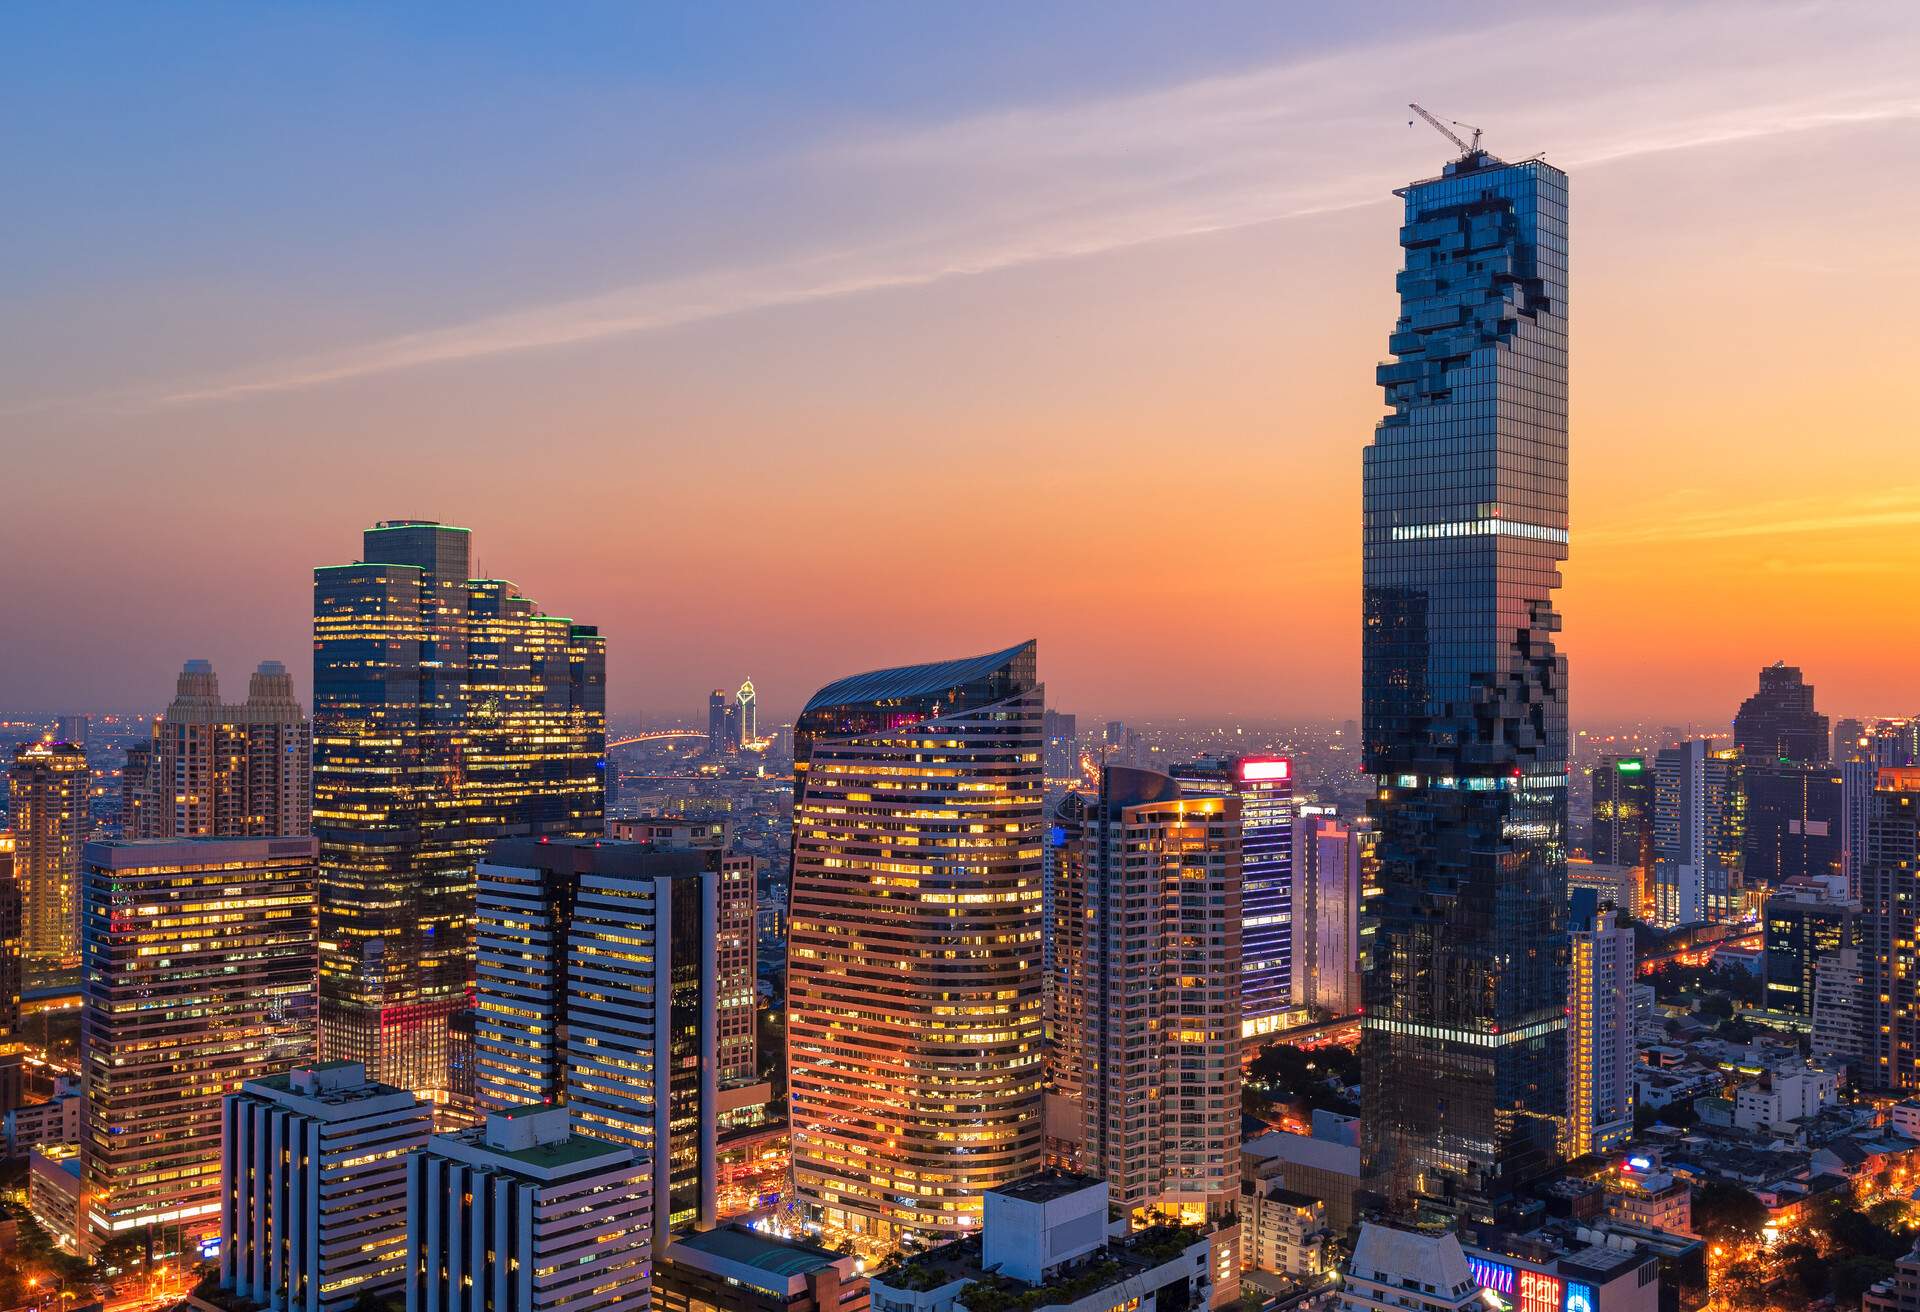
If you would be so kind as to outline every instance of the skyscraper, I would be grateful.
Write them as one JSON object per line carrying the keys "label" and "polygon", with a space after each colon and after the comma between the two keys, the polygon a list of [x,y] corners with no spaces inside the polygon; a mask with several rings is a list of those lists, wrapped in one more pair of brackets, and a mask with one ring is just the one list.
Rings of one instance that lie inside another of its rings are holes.
{"label": "skyscraper", "polygon": [[1364,455],[1363,720],[1381,890],[1375,962],[1368,976],[1362,1049],[1369,1158],[1402,1195],[1414,1191],[1446,1208],[1497,1197],[1551,1169],[1564,1105],[1566,969],[1564,869],[1567,790],[1566,669],[1553,597],[1567,552],[1566,175],[1537,158],[1509,165],[1476,148],[1447,164],[1441,176],[1403,188],[1401,314],[1377,377],[1391,406]]}
{"label": "skyscraper", "polygon": [[469,530],[423,521],[381,522],[365,533],[362,562],[315,570],[314,831],[320,842],[320,1043],[325,1058],[361,1062],[372,1079],[440,1097],[448,1096],[449,1019],[466,1007],[472,977],[473,863],[491,840],[505,836],[596,834],[604,829],[605,647],[595,628],[541,613],[510,582],[469,577]]}
{"label": "skyscraper", "polygon": [[1633,929],[1619,925],[1617,911],[1601,909],[1593,890],[1577,890],[1571,897],[1568,1061],[1567,1156],[1574,1157],[1621,1147],[1633,1131],[1633,1079],[1635,1063],[1635,953]]}
{"label": "skyscraper", "polygon": [[742,684],[735,695],[741,744],[758,741],[757,693],[750,676]]}
{"label": "skyscraper", "polygon": [[84,751],[89,747],[90,725],[90,716],[83,714],[63,714],[56,717],[55,740],[71,743]]}
{"label": "skyscraper", "polygon": [[1920,934],[1920,769],[1905,767],[1881,768],[1871,799],[1862,883],[1863,918],[1859,953],[1863,977],[1862,992],[1869,1009],[1867,1033],[1869,1069],[1862,1072],[1863,1082],[1880,1089],[1920,1090],[1920,966],[1912,946]]}
{"label": "skyscraper", "polygon": [[732,749],[734,745],[732,727],[737,715],[724,689],[716,688],[709,695],[708,737],[710,754],[717,756]]}
{"label": "skyscraper", "polygon": [[656,1243],[665,1244],[668,1231],[716,1223],[720,897],[720,850],[658,851],[646,845],[612,840],[513,840],[498,841],[478,867],[476,1031],[477,1108],[491,1114],[530,1104],[565,1104],[583,1131],[636,1149],[652,1166]]}
{"label": "skyscraper", "polygon": [[1831,744],[1828,718],[1815,710],[1813,686],[1806,684],[1799,668],[1779,662],[1760,670],[1757,691],[1743,702],[1733,721],[1735,747],[1752,758],[1824,765],[1828,761]]}
{"label": "skyscraper", "polygon": [[1742,900],[1741,862],[1746,826],[1745,764],[1736,749],[1714,749],[1708,740],[1693,740],[1663,749],[1656,758],[1653,809],[1655,863],[1652,874],[1653,922],[1666,928],[1690,923],[1727,921],[1739,917]]}
{"label": "skyscraper", "polygon": [[1046,782],[1050,789],[1062,789],[1074,786],[1080,782],[1079,750],[1076,715],[1048,710],[1044,714],[1044,765]]}
{"label": "skyscraper", "polygon": [[1249,1038],[1282,1029],[1288,1011],[1297,1004],[1300,956],[1295,870],[1293,771],[1289,758],[1264,755],[1208,759],[1173,767],[1170,773],[1189,791],[1215,791],[1239,798],[1242,848],[1242,1034]]}
{"label": "skyscraper", "polygon": [[1817,972],[1821,958],[1856,946],[1856,932],[1861,910],[1860,903],[1850,900],[1844,876],[1829,875],[1819,878],[1799,878],[1782,885],[1765,900],[1763,917],[1765,1000],[1766,1008],[1811,1018],[1815,1005]]}
{"label": "skyscraper", "polygon": [[1745,822],[1741,848],[1742,878],[1745,886],[1764,890],[1798,879],[1845,875],[1845,785],[1842,767],[1749,758],[1742,763],[1742,780],[1745,796]]}
{"label": "skyscraper", "polygon": [[14,870],[23,903],[25,926],[23,947],[29,976],[76,965],[79,957],[78,878],[82,847],[89,832],[88,793],[90,778],[85,750],[68,743],[43,741],[16,747],[9,778],[11,824],[15,835]]}
{"label": "skyscraper", "polygon": [[1303,816],[1296,832],[1297,881],[1301,894],[1298,915],[1303,931],[1295,936],[1302,946],[1296,957],[1305,979],[1303,1002],[1339,1018],[1360,1013],[1363,1005],[1362,986],[1365,835],[1359,826],[1327,814]]}
{"label": "skyscraper", "polygon": [[15,874],[16,839],[10,832],[0,831],[0,1116],[20,1106],[24,1046],[18,1039],[23,981],[24,903]]}
{"label": "skyscraper", "polygon": [[94,841],[84,854],[85,962],[81,1047],[88,1111],[81,1149],[88,1227],[96,1241],[151,1225],[177,1226],[187,1233],[212,1231],[219,1224],[223,1096],[247,1081],[288,1070],[311,1059],[313,1029],[315,840],[309,837]]}
{"label": "skyscraper", "polygon": [[1654,771],[1648,768],[1644,757],[1607,757],[1593,768],[1591,822],[1588,856],[1595,864],[1639,868],[1650,872],[1653,862],[1654,807],[1653,800]]}
{"label": "skyscraper", "polygon": [[304,835],[311,829],[311,727],[293,695],[291,676],[279,661],[263,662],[251,677],[245,703],[223,704],[213,666],[205,660],[188,660],[177,679],[175,698],[154,725],[137,781],[132,771],[123,782],[123,838]]}
{"label": "skyscraper", "polygon": [[789,941],[789,1068],[794,1181],[804,1211],[869,1251],[893,1248],[908,1237],[937,1243],[978,1229],[983,1191],[1022,1178],[1041,1165],[1041,1028],[1042,700],[1033,642],[990,655],[853,676],[826,686],[810,700],[795,726],[796,786]]}
{"label": "skyscraper", "polygon": [[1205,782],[1191,793],[1171,776],[1127,767],[1108,768],[1097,800],[1056,812],[1066,829],[1056,870],[1054,938],[1056,1024],[1050,1042],[1049,1157],[1108,1182],[1113,1209],[1138,1226],[1161,1220],[1196,1225],[1231,1214],[1239,1196],[1241,997],[1241,797]]}

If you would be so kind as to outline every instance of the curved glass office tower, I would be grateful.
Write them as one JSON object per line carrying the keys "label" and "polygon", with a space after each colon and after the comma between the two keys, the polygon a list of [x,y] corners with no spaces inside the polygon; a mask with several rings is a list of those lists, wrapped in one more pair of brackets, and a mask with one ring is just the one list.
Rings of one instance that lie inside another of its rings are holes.
{"label": "curved glass office tower", "polygon": [[794,1179],[806,1216],[868,1255],[978,1232],[983,1192],[1031,1174],[1041,1165],[1041,1009],[1042,689],[1036,680],[1036,646],[1030,642],[988,656],[858,675],[827,686],[808,703],[795,725],[796,786],[789,940],[789,1063]]}
{"label": "curved glass office tower", "polygon": [[1451,1210],[1476,1212],[1554,1165],[1555,1119],[1563,1114],[1567,951],[1565,934],[1566,666],[1554,643],[1560,624],[1552,599],[1567,550],[1566,175],[1537,159],[1511,165],[1475,149],[1447,166],[1442,176],[1403,188],[1401,313],[1378,377],[1393,412],[1381,420],[1364,462],[1363,703],[1367,770],[1375,776],[1380,890],[1376,950],[1365,988],[1365,1123],[1373,1168],[1391,1173],[1393,1187]]}

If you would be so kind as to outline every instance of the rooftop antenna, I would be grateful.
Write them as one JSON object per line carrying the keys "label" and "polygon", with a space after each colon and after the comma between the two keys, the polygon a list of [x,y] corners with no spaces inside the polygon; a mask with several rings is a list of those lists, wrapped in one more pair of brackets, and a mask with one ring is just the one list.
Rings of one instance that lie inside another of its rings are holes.
{"label": "rooftop antenna", "polygon": [[[1463,158],[1479,151],[1482,132],[1480,128],[1456,120],[1451,122],[1452,126],[1469,130],[1472,134],[1471,143],[1455,132],[1448,125],[1417,103],[1410,103],[1408,107],[1437,131],[1454,143],[1460,150]],[[1413,126],[1413,121],[1409,119],[1409,126]]]}

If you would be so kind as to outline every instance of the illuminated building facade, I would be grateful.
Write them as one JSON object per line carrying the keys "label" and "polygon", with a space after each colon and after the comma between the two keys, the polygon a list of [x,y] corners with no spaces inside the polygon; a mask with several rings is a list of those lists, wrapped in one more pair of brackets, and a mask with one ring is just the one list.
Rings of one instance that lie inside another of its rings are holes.
{"label": "illuminated building facade", "polygon": [[509,582],[470,578],[468,530],[424,521],[388,521],[366,531],[361,562],[315,570],[314,831],[320,842],[320,1044],[325,1058],[361,1062],[373,1078],[444,1100],[452,1096],[450,1021],[470,1004],[474,863],[492,840],[506,836],[599,834],[605,826],[605,643],[594,628],[543,614]]}
{"label": "illuminated building facade", "polygon": [[573,1131],[565,1108],[535,1106],[490,1114],[482,1127],[435,1136],[409,1159],[409,1270],[406,1306],[409,1312],[644,1312],[650,1307],[651,1237],[649,1170],[632,1148]]}
{"label": "illuminated building facade", "polygon": [[0,1114],[12,1113],[21,1103],[23,1045],[18,1039],[21,1005],[25,924],[23,898],[15,873],[16,840],[11,833],[0,831]]}
{"label": "illuminated building facade", "polygon": [[311,829],[312,747],[310,724],[293,695],[291,676],[279,661],[263,662],[251,677],[245,703],[223,704],[214,667],[205,660],[189,660],[178,677],[175,698],[153,726],[150,741],[123,779],[123,838],[148,838],[305,835]]}
{"label": "illuminated building facade", "polygon": [[1303,968],[1298,926],[1295,866],[1293,774],[1291,760],[1276,755],[1210,759],[1173,767],[1171,773],[1188,791],[1207,790],[1231,793],[1239,798],[1243,861],[1242,922],[1242,1035],[1251,1038],[1283,1029],[1293,1008],[1301,1003]]}
{"label": "illuminated building facade", "polygon": [[65,742],[45,741],[17,746],[9,774],[10,814],[15,843],[14,873],[23,901],[25,921],[23,947],[30,974],[72,966],[79,958],[78,879],[82,849],[89,832],[88,794],[90,777],[85,749]]}
{"label": "illuminated building facade", "polygon": [[1571,895],[1567,1123],[1565,1151],[1570,1158],[1623,1146],[1633,1130],[1633,1077],[1636,1060],[1634,1002],[1636,956],[1632,929],[1619,924],[1617,910],[1603,909],[1592,890],[1578,890]]}
{"label": "illuminated building facade", "polygon": [[1920,768],[1892,767],[1880,770],[1871,801],[1862,882],[1863,919],[1860,949],[1864,996],[1872,1014],[1868,1035],[1870,1068],[1862,1074],[1862,1082],[1881,1089],[1920,1090],[1920,965],[1913,946],[1920,937]]}
{"label": "illuminated building facade", "polygon": [[1041,1033],[1042,689],[1037,680],[1034,642],[988,656],[852,676],[821,689],[795,723],[796,786],[789,940],[789,1078],[794,1182],[805,1215],[870,1252],[960,1237],[978,1230],[983,1192],[1032,1173],[1041,1164]]}
{"label": "illuminated building facade", "polygon": [[407,1091],[368,1081],[361,1065],[342,1062],[297,1067],[288,1072],[246,1082],[223,1105],[220,1278],[227,1291],[281,1312],[342,1312],[366,1297],[395,1294],[403,1287],[407,1268],[407,1184],[409,1156],[423,1148],[432,1131],[432,1108]]}
{"label": "illuminated building facade", "polygon": [[1238,1200],[1241,1113],[1241,800],[1236,793],[1189,792],[1172,776],[1127,767],[1108,767],[1098,799],[1055,812],[1065,833],[1056,869],[1055,914],[1056,1023],[1049,1048],[1048,1155],[1068,1168],[1108,1181],[1112,1206],[1137,1226],[1160,1220],[1196,1225],[1231,1215]]}
{"label": "illuminated building facade", "polygon": [[758,741],[757,693],[750,676],[742,684],[735,695],[740,737],[743,744],[750,744]]}
{"label": "illuminated building facade", "polygon": [[565,1105],[584,1132],[635,1148],[653,1169],[655,1239],[664,1244],[668,1232],[717,1222],[718,1041],[717,1030],[720,850],[663,851],[619,840],[507,840],[496,843],[477,871],[476,1102],[489,1114],[531,1104]]}
{"label": "illuminated building facade", "polygon": [[1304,947],[1299,956],[1305,984],[1303,1002],[1336,1017],[1359,1014],[1363,1005],[1365,872],[1369,867],[1368,836],[1363,826],[1326,814],[1313,814],[1300,817],[1296,846],[1303,932],[1298,936]]}
{"label": "illuminated building facade", "polygon": [[1736,749],[1714,749],[1709,741],[1694,740],[1661,750],[1657,757],[1654,802],[1653,921],[1663,927],[1738,919],[1742,900],[1741,860],[1746,826],[1744,763]]}
{"label": "illuminated building facade", "polygon": [[1566,660],[1556,647],[1558,564],[1567,557],[1566,175],[1538,158],[1508,165],[1476,149],[1449,163],[1440,177],[1403,188],[1401,313],[1377,376],[1393,411],[1380,421],[1364,459],[1362,686],[1365,766],[1377,786],[1371,806],[1380,882],[1377,941],[1367,981],[1362,1050],[1368,1156],[1402,1198],[1413,1194],[1449,1212],[1501,1197],[1552,1169],[1564,1106],[1566,966],[1564,873],[1567,801]]}
{"label": "illuminated building facade", "polygon": [[1766,984],[1765,1008],[1811,1018],[1814,1012],[1817,972],[1821,958],[1856,946],[1856,931],[1861,905],[1848,897],[1845,877],[1838,875],[1798,879],[1782,884],[1764,903],[1764,976]]}
{"label": "illuminated building facade", "polygon": [[1588,848],[1588,858],[1597,865],[1652,868],[1654,849],[1653,771],[1642,757],[1609,757],[1596,766],[1592,773],[1592,812]]}
{"label": "illuminated building facade", "polygon": [[1044,714],[1044,767],[1046,783],[1050,790],[1076,787],[1082,780],[1076,715],[1048,710]]}
{"label": "illuminated building facade", "polygon": [[84,855],[84,1002],[80,1045],[87,1100],[82,1152],[86,1221],[95,1241],[152,1225],[194,1234],[217,1229],[221,1205],[222,1097],[247,1081],[283,1072],[312,1059],[316,840],[307,837],[100,841],[87,844]]}

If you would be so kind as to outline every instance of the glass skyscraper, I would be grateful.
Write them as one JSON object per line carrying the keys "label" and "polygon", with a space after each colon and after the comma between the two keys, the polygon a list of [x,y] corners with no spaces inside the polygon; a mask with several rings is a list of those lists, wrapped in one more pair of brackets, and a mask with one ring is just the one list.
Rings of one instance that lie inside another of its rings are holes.
{"label": "glass skyscraper", "polygon": [[1565,1111],[1567,970],[1565,851],[1567,788],[1566,663],[1556,648],[1558,565],[1567,556],[1566,175],[1538,159],[1510,164],[1473,149],[1431,179],[1403,188],[1401,313],[1377,376],[1393,411],[1380,421],[1364,461],[1363,704],[1366,769],[1374,776],[1379,896],[1377,942],[1366,984],[1363,1053],[1368,1155],[1397,1191],[1448,1211],[1477,1214],[1554,1165],[1557,1120]]}
{"label": "glass skyscraper", "polygon": [[605,647],[596,629],[542,613],[508,581],[470,578],[470,531],[427,521],[397,520],[366,530],[361,561],[314,571],[313,829],[320,842],[320,1045],[323,1058],[361,1062],[373,1079],[444,1100],[451,1096],[449,1021],[471,1005],[475,862],[492,839],[528,835],[597,835],[604,831]]}

